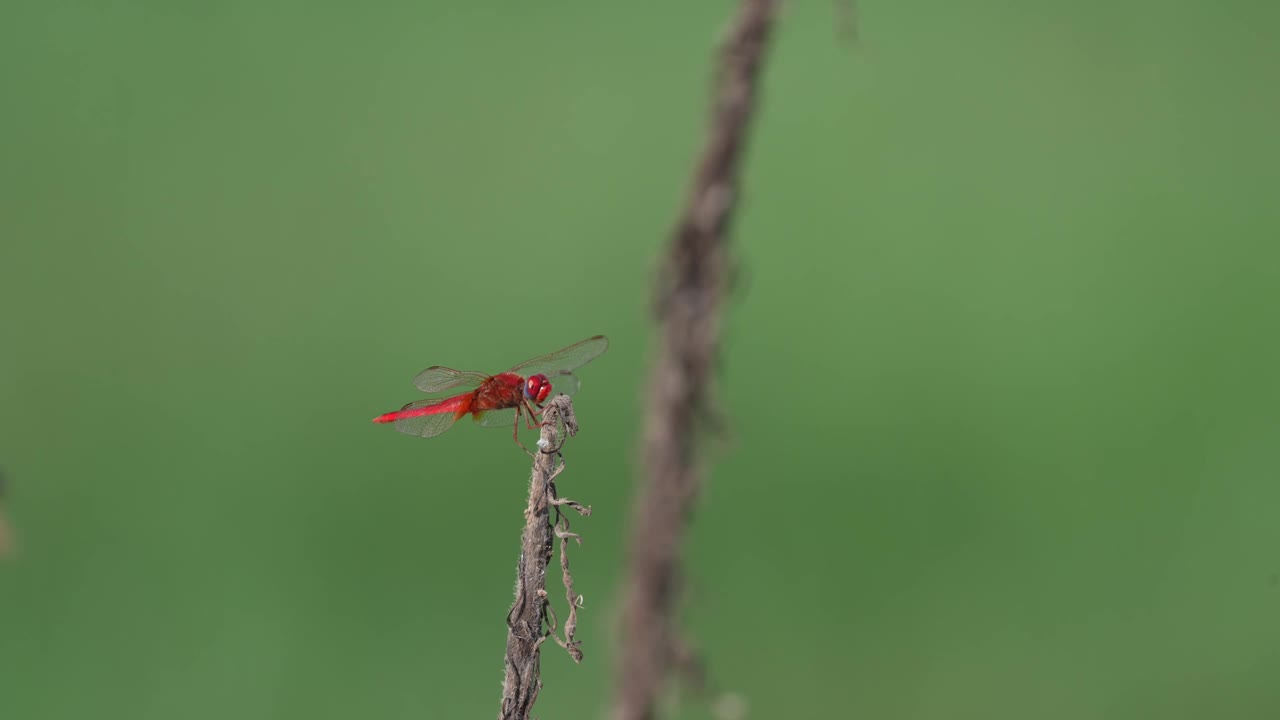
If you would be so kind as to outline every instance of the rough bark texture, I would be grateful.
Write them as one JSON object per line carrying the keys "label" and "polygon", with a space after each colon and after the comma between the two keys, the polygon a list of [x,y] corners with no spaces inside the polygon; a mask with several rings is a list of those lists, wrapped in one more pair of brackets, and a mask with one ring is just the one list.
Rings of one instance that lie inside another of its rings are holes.
{"label": "rough bark texture", "polygon": [[721,305],[728,289],[727,234],[737,194],[738,172],[757,95],[758,81],[777,8],[776,0],[742,0],[719,55],[709,132],[694,175],[686,206],[672,234],[655,293],[659,340],[651,377],[642,451],[646,464],[634,511],[622,621],[623,639],[614,720],[648,720],[654,717],[656,703],[664,681],[682,646],[677,634],[676,604],[680,581],[679,549],[701,484],[701,471],[695,450],[700,428],[714,413],[711,400],[720,329]]}
{"label": "rough bark texture", "polygon": [[[578,662],[582,660],[582,654],[575,636],[580,596],[575,596],[567,556],[568,539],[581,540],[569,530],[569,519],[560,510],[567,506],[582,515],[590,515],[590,509],[570,500],[557,498],[555,480],[565,467],[560,451],[566,437],[577,433],[577,424],[570,398],[560,395],[552,399],[543,411],[539,452],[535,455],[516,581],[515,600],[507,619],[509,629],[505,660],[505,675],[499,720],[528,720],[542,684],[540,676],[540,646],[550,636]],[[546,574],[556,536],[560,539],[562,578],[570,607],[561,635],[545,588]]]}

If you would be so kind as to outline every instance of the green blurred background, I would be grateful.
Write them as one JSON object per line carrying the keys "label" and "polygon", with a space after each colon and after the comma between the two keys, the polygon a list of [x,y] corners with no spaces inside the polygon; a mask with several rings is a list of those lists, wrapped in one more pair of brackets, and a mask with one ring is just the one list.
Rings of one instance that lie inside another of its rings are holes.
{"label": "green blurred background", "polygon": [[[0,718],[467,718],[494,716],[529,463],[502,432],[466,426],[428,442],[368,422],[416,396],[410,378],[431,363],[493,371],[602,331],[612,349],[585,370],[564,492],[595,507],[575,562],[587,661],[577,668],[556,648],[545,655],[542,718],[599,718],[610,702],[616,610],[650,338],[648,285],[703,131],[710,50],[733,6],[728,2],[97,2],[6,0],[0,21],[0,453],[19,553],[0,565]],[[735,246],[742,276],[728,311],[721,396],[732,423],[690,538],[688,620],[720,691],[741,693],[755,718],[1280,718],[1280,205],[1277,5],[1251,2],[865,2],[854,46],[838,39],[831,2],[790,2],[781,24],[747,170]],[[710,718],[706,703],[686,697],[673,717]]]}

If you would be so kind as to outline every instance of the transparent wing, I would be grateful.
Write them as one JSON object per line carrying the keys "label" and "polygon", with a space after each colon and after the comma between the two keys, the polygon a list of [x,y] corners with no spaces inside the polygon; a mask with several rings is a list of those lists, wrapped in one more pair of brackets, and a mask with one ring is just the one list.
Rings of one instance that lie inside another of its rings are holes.
{"label": "transparent wing", "polygon": [[526,377],[530,375],[541,373],[550,376],[568,373],[584,365],[600,355],[608,348],[608,339],[600,334],[550,354],[528,360],[512,368],[508,372],[515,373]]}
{"label": "transparent wing", "polygon": [[[441,434],[453,426],[457,418],[456,412],[451,410],[445,412],[398,419],[394,420],[394,426],[398,431],[410,435],[427,438],[436,436]],[[439,399],[424,399],[407,404],[400,411],[402,412],[441,403]]]}
{"label": "transparent wing", "polygon": [[456,388],[467,389],[474,389],[490,377],[482,373],[456,370],[451,368],[440,366],[433,366],[419,373],[413,381],[415,386],[421,391],[427,393],[436,393]]}
{"label": "transparent wing", "polygon": [[474,416],[475,422],[482,427],[491,428],[499,427],[512,428],[515,423],[516,408],[502,408],[504,409],[491,410],[485,411]]}
{"label": "transparent wing", "polygon": [[563,394],[571,396],[575,395],[578,391],[580,387],[580,381],[578,377],[571,373],[562,373],[554,375],[550,375],[548,379],[551,384],[551,391],[547,398],[553,397],[558,394]]}

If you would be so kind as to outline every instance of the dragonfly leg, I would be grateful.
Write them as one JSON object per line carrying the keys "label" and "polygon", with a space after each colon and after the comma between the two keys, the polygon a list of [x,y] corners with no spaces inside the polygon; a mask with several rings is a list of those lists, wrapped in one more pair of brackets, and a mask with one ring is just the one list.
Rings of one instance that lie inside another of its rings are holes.
{"label": "dragonfly leg", "polygon": [[541,408],[531,405],[526,399],[523,406],[524,412],[526,415],[526,428],[529,429],[540,428],[542,425],[540,421],[535,423],[534,420],[541,412]]}
{"label": "dragonfly leg", "polygon": [[516,413],[513,425],[513,439],[518,446],[523,450],[532,458],[536,458],[536,455],[529,450],[519,439],[518,434],[522,412],[522,408],[518,406],[516,409]]}

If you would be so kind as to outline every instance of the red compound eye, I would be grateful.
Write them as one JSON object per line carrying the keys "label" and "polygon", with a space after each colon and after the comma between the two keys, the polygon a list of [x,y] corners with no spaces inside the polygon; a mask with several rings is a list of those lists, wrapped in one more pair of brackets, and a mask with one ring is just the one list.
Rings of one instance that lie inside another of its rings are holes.
{"label": "red compound eye", "polygon": [[550,393],[551,389],[551,385],[547,378],[544,374],[537,374],[529,377],[526,381],[524,392],[526,398],[536,403],[541,403]]}

